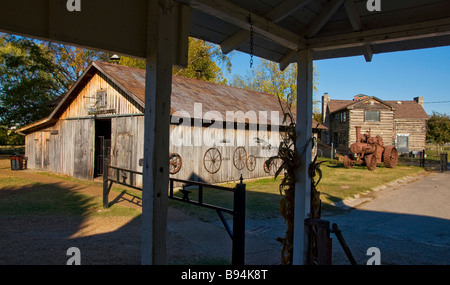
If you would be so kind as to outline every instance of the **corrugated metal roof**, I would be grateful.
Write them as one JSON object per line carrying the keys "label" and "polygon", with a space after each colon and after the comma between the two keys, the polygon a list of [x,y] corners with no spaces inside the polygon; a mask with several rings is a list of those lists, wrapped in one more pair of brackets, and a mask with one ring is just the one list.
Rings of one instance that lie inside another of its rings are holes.
{"label": "corrugated metal roof", "polygon": [[[200,119],[208,112],[218,112],[226,122],[227,113],[234,114],[238,111],[242,111],[243,114],[250,115],[254,114],[258,120],[258,123],[277,124],[271,120],[271,112],[278,112],[278,120],[281,125],[283,118],[283,113],[276,96],[269,94],[205,81],[177,76],[172,76],[172,83],[171,114],[176,115],[180,112],[188,112],[191,118]],[[143,104],[145,96],[145,70],[136,68],[132,68],[104,62],[94,62],[94,66],[111,78],[120,87],[131,93]],[[194,104],[201,104],[202,113],[198,114],[194,112]],[[317,128],[326,128],[326,127],[314,121],[313,124]],[[236,117],[236,122],[243,122],[242,118]],[[267,113],[267,117],[263,116]]]}
{"label": "corrugated metal roof", "polygon": [[[270,94],[193,79],[173,75],[172,82],[171,115],[179,116],[183,113],[188,113],[191,118],[198,119],[205,118],[206,112],[214,112],[221,115],[210,118],[216,121],[226,121],[243,122],[273,125],[283,125],[283,113],[276,96]],[[62,114],[97,70],[106,76],[140,105],[144,108],[145,96],[145,70],[108,63],[95,61],[87,68],[83,74],[68,92],[48,118],[21,128],[20,132],[27,133],[41,129],[55,122],[59,115]],[[327,127],[313,120],[312,127],[316,129],[327,129]],[[273,114],[278,116],[278,122],[272,116],[272,112],[278,112]],[[197,114],[194,110],[197,103],[197,109],[202,111]],[[249,119],[252,115],[256,116],[254,121]],[[227,111],[231,115],[227,120]],[[293,113],[295,114],[295,107]]]}

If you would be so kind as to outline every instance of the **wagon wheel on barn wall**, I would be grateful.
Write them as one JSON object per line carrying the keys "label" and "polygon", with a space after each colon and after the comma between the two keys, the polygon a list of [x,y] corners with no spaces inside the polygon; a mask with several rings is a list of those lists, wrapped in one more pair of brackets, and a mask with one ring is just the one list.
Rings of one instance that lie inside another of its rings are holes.
{"label": "wagon wheel on barn wall", "polygon": [[256,165],[256,159],[253,155],[249,155],[247,158],[247,165],[246,163],[247,168],[249,171],[253,171],[255,169]]}
{"label": "wagon wheel on barn wall", "polygon": [[239,147],[235,149],[233,156],[233,163],[236,168],[240,170],[241,170],[246,166],[247,162],[247,153],[244,147]]}
{"label": "wagon wheel on barn wall", "polygon": [[171,174],[175,174],[180,170],[182,165],[182,161],[181,156],[177,153],[170,153],[169,156],[169,173]]}
{"label": "wagon wheel on barn wall", "polygon": [[275,175],[282,163],[281,159],[277,158],[273,160],[272,161],[270,167],[270,173],[273,175]]}
{"label": "wagon wheel on barn wall", "polygon": [[221,165],[222,159],[220,151],[216,148],[209,148],[205,153],[203,159],[203,163],[204,167],[209,173],[213,174],[217,172],[220,169]]}
{"label": "wagon wheel on barn wall", "polygon": [[273,163],[268,164],[267,161],[267,159],[263,164],[264,170],[266,173],[270,173],[271,165]]}

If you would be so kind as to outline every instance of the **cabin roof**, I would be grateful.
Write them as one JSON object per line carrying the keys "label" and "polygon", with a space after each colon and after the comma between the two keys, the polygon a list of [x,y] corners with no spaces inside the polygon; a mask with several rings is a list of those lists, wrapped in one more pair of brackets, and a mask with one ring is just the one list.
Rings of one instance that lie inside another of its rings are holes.
{"label": "cabin roof", "polygon": [[420,104],[413,100],[409,101],[384,101],[379,99],[375,97],[367,97],[369,98],[360,101],[352,100],[330,100],[327,105],[329,110],[330,114],[336,112],[345,110],[350,109],[357,104],[363,101],[374,99],[383,104],[392,108],[394,115],[394,119],[428,119],[428,116],[423,108]]}

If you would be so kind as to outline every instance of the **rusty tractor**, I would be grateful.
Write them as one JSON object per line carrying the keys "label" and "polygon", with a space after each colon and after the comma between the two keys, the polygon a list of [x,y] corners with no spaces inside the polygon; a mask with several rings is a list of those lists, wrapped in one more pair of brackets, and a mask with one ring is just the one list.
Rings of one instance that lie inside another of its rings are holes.
{"label": "rusty tractor", "polygon": [[356,126],[356,142],[351,145],[350,148],[351,154],[345,155],[343,159],[344,167],[347,168],[351,168],[357,163],[361,163],[361,165],[365,165],[370,170],[375,170],[378,162],[379,163],[383,162],[387,168],[393,168],[397,165],[398,157],[397,149],[393,146],[384,146],[382,137],[378,135],[372,137],[369,130],[368,134],[361,134],[361,126]]}

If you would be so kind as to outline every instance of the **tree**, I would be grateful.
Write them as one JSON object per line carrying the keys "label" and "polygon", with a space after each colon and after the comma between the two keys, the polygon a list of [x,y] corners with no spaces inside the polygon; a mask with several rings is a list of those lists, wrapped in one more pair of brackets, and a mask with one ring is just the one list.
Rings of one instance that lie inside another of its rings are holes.
{"label": "tree", "polygon": [[78,79],[86,69],[91,62],[96,60],[101,61],[108,61],[109,57],[107,53],[99,51],[66,45],[57,43],[49,42],[44,42],[44,44],[49,50],[52,54],[59,70],[58,71],[63,75],[67,85],[71,85],[78,80]]}
{"label": "tree", "polygon": [[[214,82],[222,84],[226,84],[226,79],[224,76],[222,69],[219,65],[225,68],[226,72],[231,72],[231,65],[230,56],[223,55],[217,46],[202,40],[193,38],[189,38],[188,66],[185,68],[173,67],[172,74],[189,78],[197,79],[199,77],[204,81]],[[146,64],[144,60],[129,57],[125,56],[121,56],[119,62],[120,65],[144,69]]]}
{"label": "tree", "polygon": [[189,78],[196,78],[200,77],[201,80],[224,84],[228,83],[221,69],[217,64],[216,61],[223,66],[224,66],[227,72],[231,72],[231,66],[230,57],[222,54],[222,53],[216,45],[209,43],[205,41],[193,38],[189,38],[189,43],[188,64],[187,68],[181,69],[174,66],[173,73],[174,75],[178,75]]}
{"label": "tree", "polygon": [[92,60],[107,60],[107,55],[101,52],[84,49],[53,43],[46,42],[4,34],[0,34],[0,124],[8,127],[15,126],[22,126],[44,118],[49,114],[57,101],[78,78]]}
{"label": "tree", "polygon": [[[243,76],[239,75],[234,75],[230,84],[231,86],[258,91],[279,96],[284,100],[295,107],[295,104],[297,96],[297,64],[291,64],[283,71],[280,70],[277,63],[267,60],[261,59],[256,67]],[[314,68],[314,92],[317,91],[317,87],[318,73]],[[319,108],[317,105],[318,101],[314,99],[313,101],[314,107],[314,113],[319,113]]]}
{"label": "tree", "polygon": [[43,45],[28,39],[5,35],[1,37],[0,48],[0,102],[2,115],[0,119],[0,124],[9,127],[16,125],[24,125],[40,119],[48,115],[49,110],[47,103],[63,92],[67,86],[63,76],[58,72],[58,68],[50,51]]}
{"label": "tree", "polygon": [[444,148],[444,144],[449,143],[450,141],[450,119],[449,115],[441,114],[437,112],[433,112],[432,116],[431,116],[427,122],[427,132],[426,136],[427,140],[432,140],[439,148],[439,152],[443,152]]}

